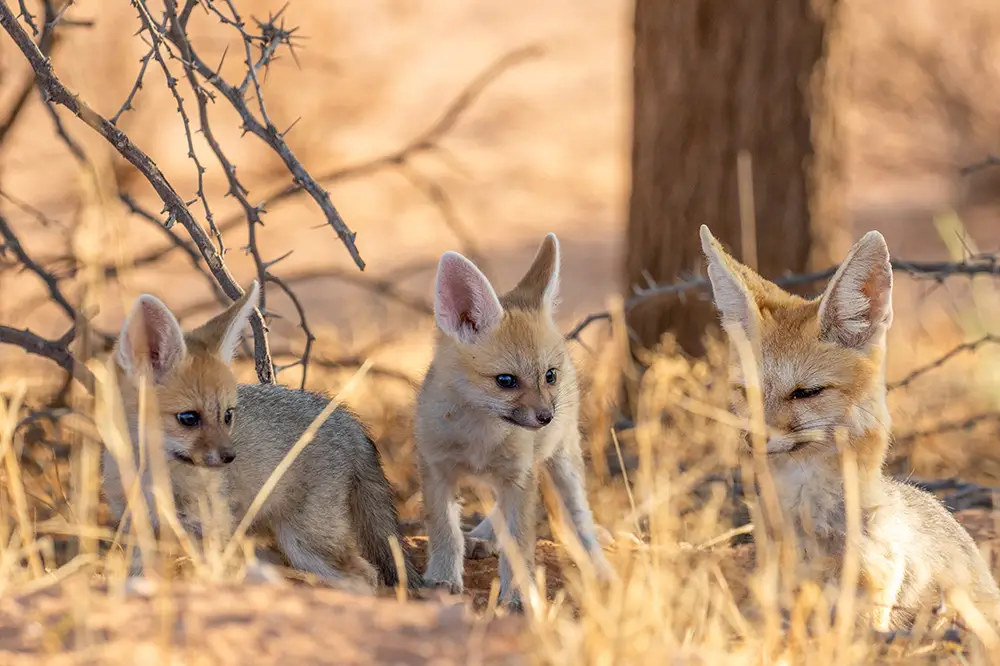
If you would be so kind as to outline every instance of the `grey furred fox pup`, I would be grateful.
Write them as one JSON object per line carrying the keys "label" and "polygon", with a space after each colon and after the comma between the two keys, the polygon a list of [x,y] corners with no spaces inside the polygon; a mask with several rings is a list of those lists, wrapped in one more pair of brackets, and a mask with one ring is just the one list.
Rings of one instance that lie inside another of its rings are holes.
{"label": "grey furred fox pup", "polygon": [[[846,433],[842,442],[857,454],[862,531],[859,547],[862,581],[876,606],[871,619],[876,631],[887,632],[909,626],[919,610],[932,608],[951,592],[961,588],[995,628],[1000,620],[1000,590],[972,538],[933,495],[884,475],[891,423],[886,401],[885,370],[886,334],[892,322],[892,267],[883,235],[872,230],[857,242],[829,282],[823,294],[811,301],[788,293],[729,256],[705,226],[700,227],[715,302],[727,333],[740,332],[750,341],[758,369],[767,433],[766,454],[783,515],[795,526],[805,563],[829,562],[836,573],[842,565],[846,539],[846,515],[838,432]],[[734,411],[745,417],[749,411],[742,369],[734,352]],[[809,515],[814,539],[804,533],[802,513]]]}
{"label": "grey furred fox pup", "polygon": [[[586,496],[578,419],[579,395],[575,370],[562,336],[552,319],[558,287],[560,257],[557,237],[550,233],[545,237],[529,270],[512,290],[500,297],[478,267],[460,254],[448,251],[441,257],[436,278],[435,315],[438,328],[434,357],[418,396],[415,430],[430,555],[424,577],[425,584],[460,593],[463,588],[463,542],[456,491],[460,480],[479,476],[492,484],[498,501],[492,512],[464,538],[464,546],[470,553],[482,545],[495,552],[497,544],[494,524],[498,510],[518,552],[531,573],[533,569],[540,465],[547,466],[574,530],[590,556],[598,574],[606,578],[612,573],[595,535],[595,526]],[[506,550],[500,549],[500,599],[517,608],[523,600],[514,583],[511,563]]]}
{"label": "grey furred fox pup", "polygon": [[[139,388],[145,377],[150,381],[157,411],[150,425],[160,428],[177,510],[186,529],[198,535],[202,529],[197,520],[199,501],[208,491],[207,477],[212,477],[228,507],[231,530],[246,513],[259,490],[297,440],[330,401],[324,396],[274,385],[239,385],[229,366],[248,319],[258,301],[259,289],[256,280],[246,294],[223,312],[192,332],[184,333],[173,314],[161,301],[149,294],[140,295],[126,319],[111,356],[135,453],[138,462]],[[316,575],[332,586],[373,594],[378,581],[392,587],[399,581],[389,537],[400,539],[394,493],[383,472],[379,453],[362,423],[345,408],[339,405],[281,478],[250,526],[250,535],[272,539],[291,566]],[[104,492],[113,515],[120,521],[127,504],[115,458],[107,449],[102,456]],[[154,506],[149,465],[140,482],[148,507]],[[406,557],[407,578],[411,587],[420,585],[420,575]],[[132,574],[138,573],[141,567],[135,559]]]}

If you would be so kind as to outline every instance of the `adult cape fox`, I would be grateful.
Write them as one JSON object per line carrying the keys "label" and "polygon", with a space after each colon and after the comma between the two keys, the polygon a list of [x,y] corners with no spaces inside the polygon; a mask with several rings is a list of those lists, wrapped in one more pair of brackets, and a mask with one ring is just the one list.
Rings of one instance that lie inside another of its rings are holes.
{"label": "adult cape fox", "polygon": [[[161,301],[148,293],[139,297],[125,321],[112,357],[134,448],[138,462],[139,386],[144,377],[150,381],[157,411],[146,423],[160,428],[178,515],[187,529],[200,534],[199,503],[209,491],[209,481],[214,482],[231,512],[229,530],[242,519],[259,490],[301,435],[330,401],[324,396],[274,385],[238,385],[229,366],[251,312],[258,301],[259,285],[255,280],[251,288],[225,311],[198,328],[185,334],[172,313]],[[388,538],[400,538],[394,494],[383,472],[379,453],[363,425],[345,408],[339,405],[281,478],[252,523],[249,533],[272,539],[292,567],[309,572],[340,588],[372,592],[378,580],[391,587],[399,578]],[[111,512],[120,520],[127,505],[115,456],[103,452],[104,490]],[[154,507],[151,476],[148,470],[140,482],[148,507]],[[420,584],[420,576],[406,558],[407,578],[412,587]]]}
{"label": "adult cape fox", "polygon": [[[548,469],[577,536],[590,555],[599,575],[611,572],[595,535],[595,528],[585,492],[578,420],[579,396],[575,371],[563,338],[553,320],[559,273],[559,246],[555,234],[546,235],[528,272],[512,290],[499,297],[487,279],[471,261],[452,251],[441,257],[436,280],[435,313],[438,330],[434,357],[419,393],[415,429],[430,555],[424,577],[426,584],[445,587],[458,594],[463,588],[463,543],[456,492],[458,483],[466,477],[482,477],[494,486],[497,508],[463,540],[470,556],[496,550],[495,518],[500,511],[516,552],[533,573],[540,465]],[[516,607],[522,603],[506,548],[500,550],[500,599]]]}
{"label": "adult cape fox", "polygon": [[[838,442],[856,452],[862,528],[859,550],[863,583],[871,594],[875,609],[871,618],[875,630],[886,632],[908,626],[920,610],[931,608],[957,590],[963,590],[995,628],[1000,620],[1000,592],[989,568],[970,536],[933,495],[883,475],[890,435],[890,417],[886,403],[885,373],[886,333],[892,322],[892,272],[886,240],[875,230],[858,240],[819,298],[808,300],[789,294],[728,255],[704,225],[700,234],[715,301],[725,331],[748,339],[757,367],[765,421],[768,428],[766,452],[782,512],[796,527],[805,561],[829,561],[839,571],[846,542],[846,521],[842,471]],[[746,417],[749,412],[744,374],[738,356],[734,353],[734,411]],[[803,526],[802,514],[808,514],[811,535]]]}

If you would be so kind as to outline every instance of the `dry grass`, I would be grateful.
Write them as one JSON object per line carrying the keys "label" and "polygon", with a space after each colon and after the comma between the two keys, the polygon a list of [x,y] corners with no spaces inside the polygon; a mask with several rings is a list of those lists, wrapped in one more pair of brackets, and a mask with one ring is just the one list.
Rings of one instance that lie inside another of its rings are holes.
{"label": "dry grass", "polygon": [[[732,503],[722,483],[704,484],[706,477],[724,474],[736,464],[735,445],[738,432],[726,411],[719,353],[715,347],[708,360],[695,362],[663,349],[643,378],[637,426],[616,443],[622,459],[638,459],[628,478],[591,478],[591,496],[599,521],[616,535],[608,553],[620,578],[608,587],[599,586],[573,537],[554,530],[560,545],[540,543],[540,581],[547,593],[523,620],[495,621],[495,560],[467,562],[466,579],[473,616],[421,594],[400,614],[397,600],[358,600],[315,588],[317,582],[257,583],[268,569],[256,563],[250,546],[227,551],[225,542],[188,543],[176,525],[172,536],[154,548],[150,535],[140,539],[147,568],[156,571],[155,584],[139,585],[124,578],[128,555],[110,540],[116,535],[101,513],[79,508],[98,506],[96,476],[70,477],[66,460],[35,459],[52,451],[49,442],[76,438],[68,467],[85,470],[99,439],[112,446],[123,434],[111,411],[99,407],[89,428],[65,418],[55,429],[43,425],[34,444],[25,443],[25,427],[14,433],[22,392],[7,395],[0,418],[4,467],[0,557],[0,652],[6,663],[123,663],[268,663],[295,654],[305,663],[422,663],[434,655],[450,663],[504,663],[517,656],[552,664],[662,663],[666,654],[681,663],[759,664],[951,663],[956,647],[944,640],[948,627],[933,627],[887,646],[861,622],[831,623],[828,604],[850,599],[859,614],[867,600],[794,577],[778,551],[733,545]],[[622,371],[622,336],[619,331],[586,366],[591,428],[604,428],[614,384]],[[391,419],[372,420],[406,513],[418,500],[412,481],[409,422]],[[981,541],[996,533],[981,511],[961,516]],[[357,400],[386,381],[368,376],[351,398]],[[315,380],[332,388],[344,385],[344,379],[327,374]],[[959,633],[964,650],[976,649],[975,632]],[[390,414],[406,408],[387,399],[379,406]],[[423,539],[409,539],[421,564]],[[589,431],[588,442],[607,442],[598,429]],[[973,651],[969,663],[991,663]],[[545,496],[550,516],[560,510]]]}
{"label": "dry grass", "polygon": [[[78,391],[38,421],[21,421],[47,406],[61,379],[49,365],[0,349],[0,663],[301,663],[506,663],[510,660],[552,664],[738,664],[989,663],[979,654],[957,655],[939,626],[889,645],[850,622],[832,625],[821,604],[854,596],[793,581],[768,550],[755,567],[753,545],[731,546],[733,510],[722,483],[701,483],[733,467],[735,435],[716,381],[720,358],[695,363],[666,350],[645,376],[637,426],[613,439],[614,398],[623,371],[622,333],[593,332],[574,352],[584,373],[591,498],[598,521],[616,536],[609,553],[620,579],[605,589],[598,585],[572,545],[539,544],[545,597],[526,617],[492,622],[495,560],[467,562],[468,615],[439,600],[356,600],[305,581],[271,584],[247,547],[225,561],[225,543],[186,544],[180,533],[144,550],[161,576],[152,588],[126,582],[125,561],[97,492],[97,447],[122,440],[118,423]],[[291,5],[292,19],[311,28],[301,71],[288,60],[277,63],[268,83],[278,124],[304,117],[288,138],[307,167],[322,172],[394,149],[424,129],[462,84],[502,53],[526,43],[541,42],[546,56],[499,80],[448,138],[446,156],[420,165],[450,195],[462,224],[489,253],[490,277],[507,286],[524,269],[543,231],[555,230],[564,242],[565,328],[617,293],[617,257],[626,191],[629,2],[518,2]],[[926,211],[981,202],[984,188],[964,193],[946,170],[989,146],[997,100],[986,99],[995,68],[961,60],[963,40],[1000,18],[987,1],[967,0],[943,17],[927,2],[894,15],[896,33],[885,35],[877,3],[858,2],[859,58],[885,64],[858,78],[852,196],[860,226],[884,229],[894,253],[914,259],[943,252]],[[136,176],[72,125],[98,166],[96,182],[84,177],[52,134],[46,114],[36,104],[5,145],[3,189],[58,221],[45,227],[9,199],[2,207],[33,250],[51,261],[71,251],[86,269],[71,283],[73,299],[96,312],[95,325],[113,332],[137,292],[153,290],[192,325],[209,316],[204,288],[178,256],[106,283],[96,275],[107,264],[123,267],[159,240],[114,202],[120,188],[158,209]],[[427,316],[328,278],[298,285],[315,322],[317,360],[375,361],[348,400],[373,430],[406,521],[419,517],[420,496],[412,463],[412,387],[427,363],[432,322]],[[996,409],[996,356],[987,348],[963,357],[889,396],[899,438],[893,469],[925,478],[953,476],[997,486],[1000,473],[997,419],[934,436],[905,437]],[[427,300],[436,256],[460,243],[421,193],[393,172],[337,185],[333,191],[376,278],[419,268],[398,283],[405,295]],[[995,328],[995,289],[983,280],[926,296],[924,287],[900,280],[889,377],[897,380],[952,346]],[[53,56],[58,71],[101,111],[113,110],[125,95],[141,45],[116,36],[133,32],[129,7],[79,0],[78,12],[99,18],[95,30],[71,32]],[[349,264],[332,236],[315,230],[316,211],[294,200],[270,212],[260,243],[276,256],[295,248],[287,273]],[[166,91],[150,84],[123,126],[190,195],[194,181]],[[62,325],[30,277],[0,271],[0,320],[59,335]],[[255,196],[281,185],[273,159],[259,151],[221,114],[215,125]],[[275,298],[271,340],[294,352],[302,345],[290,303]],[[311,369],[308,387],[334,394],[347,384],[358,362]],[[958,516],[980,542],[997,548],[997,528],[988,510],[971,509]],[[938,52],[914,29],[929,18],[961,34]],[[907,88],[885,101],[881,82],[909,62]],[[986,250],[996,246],[989,216],[969,227]],[[912,53],[914,44],[953,65],[929,72]],[[236,209],[222,198],[220,173],[208,174],[220,218]],[[250,261],[234,248],[227,259],[244,285],[251,273]],[[206,21],[198,37],[221,55],[226,43]],[[935,187],[898,187],[902,165]],[[5,82],[26,73],[19,60],[4,52]],[[265,13],[277,3],[253,0],[246,12]],[[972,650],[976,632],[962,631],[962,649]],[[253,364],[239,363],[240,378],[252,382]],[[280,380],[295,387],[301,376],[292,368]],[[485,509],[470,492],[468,512]],[[409,540],[421,562],[422,538]],[[912,114],[910,97],[928,108]]]}

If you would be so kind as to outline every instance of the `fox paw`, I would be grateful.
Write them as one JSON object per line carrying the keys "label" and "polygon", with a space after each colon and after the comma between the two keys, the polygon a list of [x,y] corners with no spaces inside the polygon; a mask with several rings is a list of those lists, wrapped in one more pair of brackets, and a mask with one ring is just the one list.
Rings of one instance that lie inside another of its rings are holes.
{"label": "fox paw", "polygon": [[464,587],[463,583],[460,580],[459,582],[429,579],[425,574],[424,581],[424,587],[434,589],[443,590],[455,595],[462,594]]}
{"label": "fox paw", "polygon": [[474,560],[485,559],[497,555],[496,545],[492,540],[482,539],[466,535],[464,539],[465,553],[465,558]]}
{"label": "fox paw", "polygon": [[327,586],[337,590],[360,596],[365,596],[370,597],[376,595],[376,589],[367,581],[359,577],[349,577],[334,579],[329,579],[325,581]]}

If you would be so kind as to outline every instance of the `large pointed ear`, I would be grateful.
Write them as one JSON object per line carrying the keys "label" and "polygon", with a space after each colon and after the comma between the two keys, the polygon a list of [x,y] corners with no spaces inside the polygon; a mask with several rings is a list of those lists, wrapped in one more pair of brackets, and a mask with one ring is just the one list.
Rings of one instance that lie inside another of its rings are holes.
{"label": "large pointed ear", "polygon": [[115,347],[115,359],[119,366],[130,376],[136,376],[145,370],[151,371],[153,382],[160,382],[175,369],[184,356],[186,348],[182,329],[172,312],[157,297],[144,293],[136,301],[126,319]]}
{"label": "large pointed ear", "polygon": [[707,260],[709,279],[712,287],[714,303],[720,314],[722,323],[725,329],[735,326],[741,327],[744,333],[749,339],[757,324],[759,313],[756,305],[740,273],[739,266],[735,259],[728,255],[718,241],[711,233],[706,225],[701,225],[700,232],[702,248]]}
{"label": "large pointed ear", "polygon": [[888,249],[884,238],[878,231],[870,231],[856,243],[829,283],[822,297],[819,312],[822,338],[849,348],[864,349],[891,325],[893,317],[891,298],[892,286],[892,271]]}
{"label": "large pointed ear", "polygon": [[536,254],[531,266],[515,287],[504,297],[511,302],[529,308],[537,308],[546,307],[550,309],[554,309],[559,287],[560,253],[558,239],[554,233],[549,233],[544,238]]}
{"label": "large pointed ear", "polygon": [[472,343],[480,336],[492,331],[499,325],[503,315],[503,310],[495,291],[485,275],[470,261],[460,254],[448,250],[441,257],[436,278],[434,311],[437,324],[444,333],[463,343]]}
{"label": "large pointed ear", "polygon": [[226,364],[231,362],[235,354],[236,349],[239,344],[250,315],[259,302],[259,284],[255,279],[249,289],[225,311],[216,316],[191,333],[191,336],[204,342]]}

